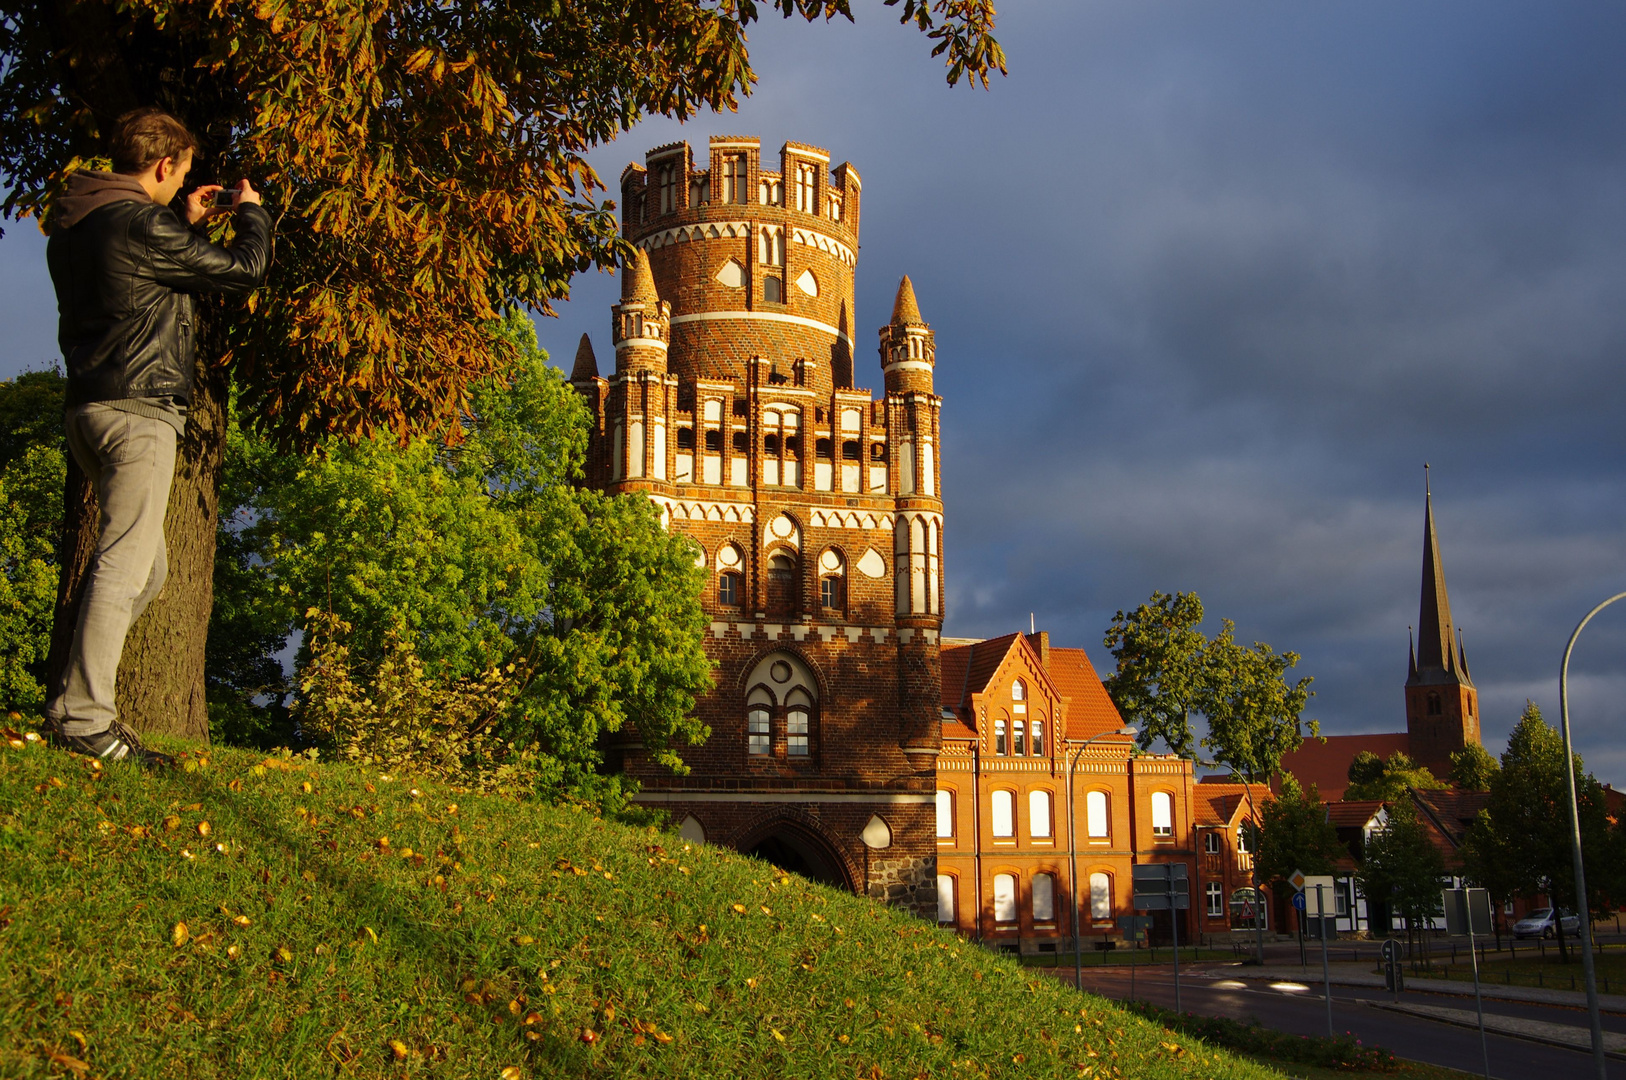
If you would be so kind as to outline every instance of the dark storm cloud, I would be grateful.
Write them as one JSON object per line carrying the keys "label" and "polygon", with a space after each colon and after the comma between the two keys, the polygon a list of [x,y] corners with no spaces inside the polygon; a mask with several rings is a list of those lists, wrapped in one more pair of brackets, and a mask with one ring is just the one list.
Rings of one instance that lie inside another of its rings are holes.
{"label": "dark storm cloud", "polygon": [[[865,184],[857,314],[860,384],[880,385],[872,337],[906,271],[939,338],[937,389],[944,395],[949,634],[983,636],[1025,627],[1030,610],[1059,643],[1082,645],[1105,667],[1101,636],[1114,610],[1139,604],[1154,589],[1194,589],[1245,638],[1300,652],[1319,693],[1310,710],[1330,732],[1398,729],[1408,625],[1417,621],[1424,460],[1434,463],[1436,506],[1455,616],[1463,627],[1493,751],[1531,696],[1557,721],[1556,667],[1567,634],[1592,602],[1626,586],[1626,302],[1626,67],[1617,62],[1626,13],[1601,4],[1082,2],[1008,4],[1000,21],[1013,72],[987,92],[948,91],[923,39],[866,4],[856,27],[766,23],[751,32],[760,85],[737,115],[645,124],[592,159],[611,184],[625,164],[665,141],[729,133],[812,142],[855,164]],[[1626,609],[1601,617],[1578,649],[1572,702],[1580,748],[1604,778],[1626,781]],[[588,273],[539,335],[561,361],[589,331],[604,365],[614,278]],[[39,287],[4,298],[13,342],[41,339]],[[37,245],[7,237],[0,251],[0,281],[40,274]]]}

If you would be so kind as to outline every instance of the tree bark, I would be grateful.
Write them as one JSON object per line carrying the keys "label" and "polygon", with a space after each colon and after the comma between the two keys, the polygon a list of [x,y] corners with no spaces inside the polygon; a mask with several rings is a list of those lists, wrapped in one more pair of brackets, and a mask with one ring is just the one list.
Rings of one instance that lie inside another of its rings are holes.
{"label": "tree bark", "polygon": [[[208,742],[209,730],[204,677],[204,658],[212,602],[219,491],[225,451],[228,381],[224,369],[199,361],[184,438],[181,442],[165,519],[168,577],[161,592],[129,630],[117,677],[117,709],[120,719],[140,733],[168,734]],[[89,481],[69,454],[65,492],[62,567],[48,664],[51,687],[55,687],[67,660],[87,573],[99,533],[99,509]],[[197,304],[199,356],[219,355],[218,334],[209,332],[218,322],[204,304]]]}

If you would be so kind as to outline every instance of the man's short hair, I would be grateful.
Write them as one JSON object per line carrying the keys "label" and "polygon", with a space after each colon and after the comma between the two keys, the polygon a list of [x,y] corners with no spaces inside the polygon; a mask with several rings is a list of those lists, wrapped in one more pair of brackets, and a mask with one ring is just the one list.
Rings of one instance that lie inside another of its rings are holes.
{"label": "man's short hair", "polygon": [[125,113],[117,119],[109,143],[109,151],[113,172],[123,174],[139,174],[164,157],[178,158],[199,146],[196,137],[176,118],[156,107],[143,107]]}

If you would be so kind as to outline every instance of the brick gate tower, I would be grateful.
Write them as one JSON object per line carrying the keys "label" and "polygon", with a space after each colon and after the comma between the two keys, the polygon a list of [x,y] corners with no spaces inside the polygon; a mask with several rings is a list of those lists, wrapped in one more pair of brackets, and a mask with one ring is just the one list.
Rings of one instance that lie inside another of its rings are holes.
{"label": "brick gate tower", "polygon": [[694,539],[710,576],[704,600],[716,688],[696,706],[712,737],[685,756],[693,772],[678,778],[653,765],[634,743],[621,746],[624,768],[644,784],[640,801],[669,810],[687,836],[761,855],[784,867],[929,915],[935,911],[935,762],[941,743],[939,637],[943,616],[940,400],[933,392],[934,339],[905,277],[879,343],[885,396],[854,386],[853,298],[862,184],[850,163],[831,171],[826,151],[786,142],[776,169],[764,168],[757,138],[715,137],[698,163],[687,141],[657,148],[622,173],[623,235],[640,250],[623,272],[621,301],[611,309],[615,373],[601,378],[585,335],[571,379],[596,415],[588,482],[610,492],[643,492],[660,506],[669,528]]}

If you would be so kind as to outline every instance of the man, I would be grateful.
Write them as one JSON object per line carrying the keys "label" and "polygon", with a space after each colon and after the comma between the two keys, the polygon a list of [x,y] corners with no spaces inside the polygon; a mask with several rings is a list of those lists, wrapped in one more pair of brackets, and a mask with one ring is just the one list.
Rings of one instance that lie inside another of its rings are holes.
{"label": "man", "polygon": [[[153,765],[170,759],[148,749],[116,715],[115,678],[129,627],[159,592],[167,574],[163,521],[193,383],[194,333],[191,292],[242,293],[261,284],[271,255],[271,221],[249,181],[241,180],[229,205],[215,206],[219,185],[203,185],[186,196],[184,223],[170,207],[185,182],[198,142],[179,120],[150,107],[120,116],[110,139],[111,172],[77,171],[51,209],[47,258],[59,305],[59,339],[68,372],[65,423],[69,449],[94,486],[100,509],[100,534],[85,583],[69,659],[46,704],[47,736],[58,746],[106,760],[136,759]],[[189,227],[218,214],[236,212],[236,240],[230,248],[212,244]]]}

